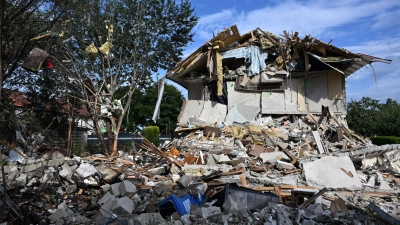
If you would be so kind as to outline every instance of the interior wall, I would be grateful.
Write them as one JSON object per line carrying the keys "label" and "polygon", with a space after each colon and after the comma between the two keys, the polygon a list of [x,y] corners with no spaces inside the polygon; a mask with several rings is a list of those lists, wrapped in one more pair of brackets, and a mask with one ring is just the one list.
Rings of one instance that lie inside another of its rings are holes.
{"label": "interior wall", "polygon": [[202,80],[198,81],[200,82],[195,82],[189,83],[188,92],[188,100],[202,100],[203,84]]}
{"label": "interior wall", "polygon": [[235,82],[233,81],[229,81],[231,82],[227,82],[228,102],[228,111],[236,104],[242,104],[250,106],[260,107],[260,104],[261,92],[240,91],[236,90],[235,89]]}

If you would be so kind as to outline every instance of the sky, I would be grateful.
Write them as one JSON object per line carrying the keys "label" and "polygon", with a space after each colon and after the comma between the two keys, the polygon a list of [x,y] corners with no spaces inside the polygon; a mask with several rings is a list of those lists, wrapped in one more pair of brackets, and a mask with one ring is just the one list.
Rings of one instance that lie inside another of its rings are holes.
{"label": "sky", "polygon": [[[373,69],[368,65],[346,79],[346,91],[347,101],[354,100],[358,101],[363,97],[369,97],[380,100],[383,104],[389,97],[400,103],[400,19],[400,0],[306,0],[302,1],[296,0],[191,0],[192,4],[199,19],[198,23],[193,30],[194,34],[194,41],[187,46],[184,52],[184,58],[190,54],[202,45],[220,31],[236,24],[241,35],[246,33],[258,27],[265,31],[269,31],[277,35],[283,34],[283,30],[296,32],[297,30],[302,38],[308,34],[327,43],[332,40],[331,44],[337,47],[344,48],[354,53],[361,53],[392,60],[392,64],[378,63],[372,63]],[[177,85],[182,92],[187,98],[187,90]],[[376,76],[376,84],[374,77],[373,68]],[[175,84],[171,80],[167,83]]]}

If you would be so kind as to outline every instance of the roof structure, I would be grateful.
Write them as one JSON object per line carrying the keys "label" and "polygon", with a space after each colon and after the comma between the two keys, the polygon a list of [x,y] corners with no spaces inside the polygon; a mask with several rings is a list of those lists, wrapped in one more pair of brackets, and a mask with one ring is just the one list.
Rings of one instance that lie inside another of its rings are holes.
{"label": "roof structure", "polygon": [[282,35],[276,35],[258,28],[255,29],[241,36],[236,25],[226,29],[200,47],[186,58],[177,64],[177,66],[167,73],[166,77],[187,88],[191,79],[212,79],[213,71],[219,66],[212,62],[216,51],[222,56],[223,63],[223,68],[217,68],[219,70],[231,69],[229,63],[229,58],[244,58],[246,63],[253,67],[255,72],[265,71],[272,75],[277,71],[285,71],[293,75],[302,76],[307,76],[307,73],[328,70],[335,70],[347,77],[366,65],[376,62],[391,63],[391,60],[380,58],[359,53],[353,53],[343,48],[337,47],[308,35],[303,38],[299,38],[299,33],[295,32],[290,34],[284,30]]}

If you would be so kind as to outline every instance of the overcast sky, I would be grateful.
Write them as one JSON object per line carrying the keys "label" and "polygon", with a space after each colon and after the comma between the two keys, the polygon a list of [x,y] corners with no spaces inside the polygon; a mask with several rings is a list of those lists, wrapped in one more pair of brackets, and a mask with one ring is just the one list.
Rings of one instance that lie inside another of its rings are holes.
{"label": "overcast sky", "polygon": [[[376,86],[371,66],[367,66],[347,78],[347,100],[360,100],[364,95],[385,102],[388,97],[400,102],[400,19],[400,0],[313,0],[307,1],[285,0],[192,0],[192,5],[195,9],[196,14],[200,19],[194,30],[195,34],[194,41],[186,48],[185,57],[191,53],[212,37],[213,31],[216,35],[220,31],[235,24],[238,26],[240,34],[244,34],[258,27],[264,30],[269,31],[277,35],[282,34],[284,30],[291,31],[298,31],[301,38],[308,34],[327,43],[333,38],[331,44],[348,50],[354,53],[361,53],[392,60],[392,64],[372,63],[376,74],[377,84]],[[183,93],[187,97],[187,92]]]}

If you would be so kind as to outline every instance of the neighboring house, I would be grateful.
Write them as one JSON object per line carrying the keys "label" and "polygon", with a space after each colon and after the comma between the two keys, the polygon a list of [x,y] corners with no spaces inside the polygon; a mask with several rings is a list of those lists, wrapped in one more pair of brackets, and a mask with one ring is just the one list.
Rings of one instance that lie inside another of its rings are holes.
{"label": "neighboring house", "polygon": [[[90,116],[90,114],[86,107],[83,105],[80,107],[74,109],[73,117],[73,121],[75,125],[71,131],[71,135],[72,141],[74,146],[86,146],[87,140],[87,136],[94,133],[93,122]],[[7,96],[9,100],[14,104],[16,116],[17,115],[29,108],[34,111],[43,110],[49,110],[50,108],[49,104],[36,101],[27,94],[27,93],[15,90],[3,89],[3,96]],[[51,145],[56,146],[63,147],[63,148],[67,147],[67,142],[66,138],[59,137],[57,130],[51,128],[52,135],[51,139],[52,141]],[[59,112],[67,114],[68,112],[67,103],[63,104],[62,101],[59,101],[58,108]],[[100,123],[105,128],[105,124]]]}
{"label": "neighboring house", "polygon": [[308,35],[303,38],[299,37],[297,32],[289,35],[285,30],[282,37],[264,31],[258,28],[242,36],[235,25],[221,32],[182,61],[173,69],[167,73],[166,77],[176,82],[188,90],[188,99],[178,119],[178,125],[183,126],[188,123],[198,120],[209,123],[219,123],[224,122],[229,124],[235,122],[251,121],[263,115],[298,115],[312,113],[321,114],[321,106],[328,106],[331,111],[339,115],[346,115],[346,92],[345,79],[364,66],[376,62],[390,63],[391,60],[383,59],[359,53],[355,54],[322,41]]}

